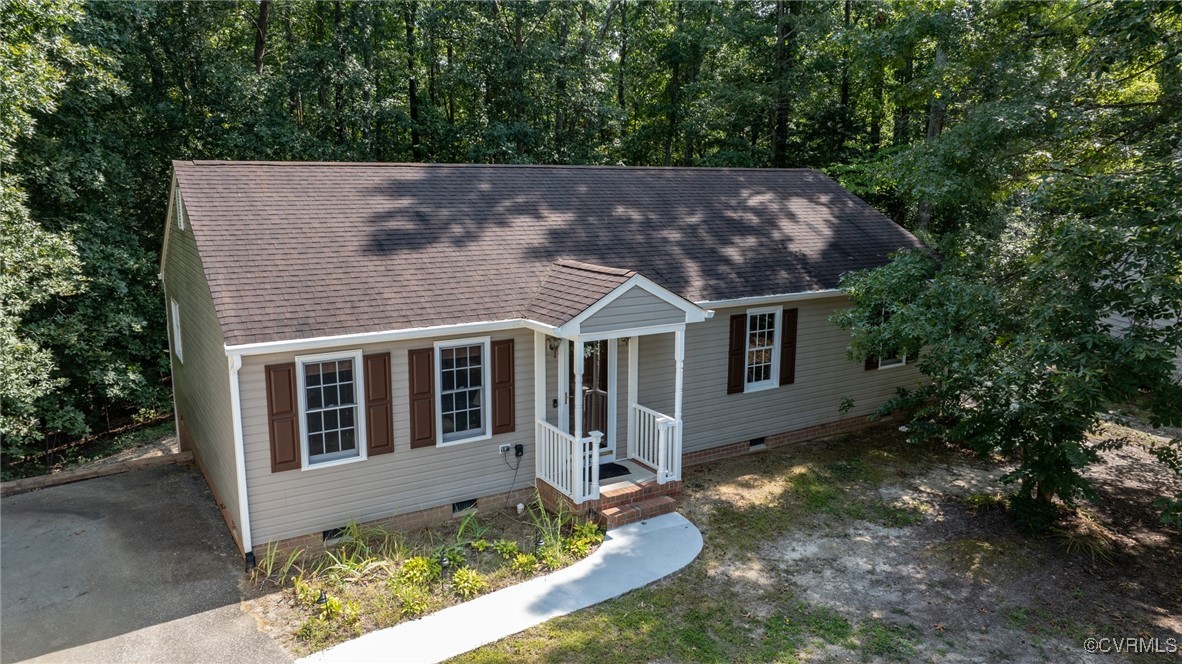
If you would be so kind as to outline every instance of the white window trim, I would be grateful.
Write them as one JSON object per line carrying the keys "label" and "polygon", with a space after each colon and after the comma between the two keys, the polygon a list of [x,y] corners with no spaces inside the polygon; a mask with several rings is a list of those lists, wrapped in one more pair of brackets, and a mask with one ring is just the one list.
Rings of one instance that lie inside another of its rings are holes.
{"label": "white window trim", "polygon": [[178,302],[174,298],[170,298],[170,305],[173,333],[173,350],[174,354],[181,363],[184,364],[182,338],[180,322],[180,311]]}
{"label": "white window trim", "polygon": [[178,187],[176,194],[176,198],[175,201],[177,226],[179,230],[184,231],[185,228],[184,223],[184,206],[182,198]]}
{"label": "white window trim", "polygon": [[[444,447],[492,439],[490,378],[491,370],[491,337],[486,336],[434,342],[434,392],[436,423],[436,447]],[[442,376],[441,350],[445,348],[475,345],[482,344],[484,363],[482,367],[482,416],[484,433],[463,438],[445,441],[442,429]]]}
{"label": "white window trim", "polygon": [[[762,307],[747,309],[744,331],[744,360],[743,367],[744,393],[758,392],[777,388],[779,384],[779,372],[782,325],[782,306]],[[774,314],[774,329],[770,377],[765,380],[752,383],[747,382],[748,362],[750,355],[750,320],[752,316],[762,314]]]}
{"label": "white window trim", "polygon": [[878,370],[890,369],[905,366],[907,363],[907,355],[904,354],[893,360],[885,360],[892,363],[887,364],[883,364],[884,360],[883,358],[878,358]]}
{"label": "white window trim", "polygon": [[[301,470],[306,471],[348,464],[366,460],[367,456],[366,419],[365,414],[364,373],[361,350],[356,350],[296,357],[297,391],[301,452]],[[304,364],[315,363],[343,359],[351,359],[354,365],[354,390],[357,413],[355,417],[358,455],[356,456],[315,463],[310,463],[307,434],[306,397]]]}

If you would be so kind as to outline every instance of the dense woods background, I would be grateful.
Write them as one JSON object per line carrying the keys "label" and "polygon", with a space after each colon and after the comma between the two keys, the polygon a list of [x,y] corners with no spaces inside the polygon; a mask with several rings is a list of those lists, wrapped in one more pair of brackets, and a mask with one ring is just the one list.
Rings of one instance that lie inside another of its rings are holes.
{"label": "dense woods background", "polygon": [[[963,309],[939,314],[970,330],[999,317],[1018,327],[991,330],[974,342],[1011,348],[1011,362],[1036,360],[1005,340],[1038,337],[1079,366],[1075,376],[1088,394],[1081,412],[1159,386],[1180,341],[1178,326],[1150,326],[1120,347],[1100,339],[1098,322],[1117,312],[1145,321],[1177,314],[1182,278],[1178,204],[1182,111],[1182,4],[1117,2],[791,1],[707,2],[596,0],[581,2],[94,2],[16,0],[0,10],[0,165],[2,169],[2,451],[9,462],[54,443],[169,407],[165,310],[156,277],[171,158],[628,164],[820,168],[940,249],[965,287]],[[862,283],[880,313],[892,297],[915,302],[898,284],[934,276],[930,260],[878,291]],[[895,317],[894,343],[930,343],[949,329],[918,328],[919,314]],[[857,329],[855,353],[886,344],[865,316],[842,321]],[[982,354],[980,375],[1020,365]]]}

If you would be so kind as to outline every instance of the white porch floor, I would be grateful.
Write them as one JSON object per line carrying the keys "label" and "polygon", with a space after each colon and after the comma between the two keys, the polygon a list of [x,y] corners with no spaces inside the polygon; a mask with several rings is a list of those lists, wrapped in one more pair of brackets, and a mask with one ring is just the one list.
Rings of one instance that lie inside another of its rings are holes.
{"label": "white porch floor", "polygon": [[617,459],[615,462],[629,469],[630,473],[627,475],[601,480],[600,485],[601,492],[605,490],[623,487],[623,486],[656,479],[656,474],[652,471],[640,464],[630,459]]}

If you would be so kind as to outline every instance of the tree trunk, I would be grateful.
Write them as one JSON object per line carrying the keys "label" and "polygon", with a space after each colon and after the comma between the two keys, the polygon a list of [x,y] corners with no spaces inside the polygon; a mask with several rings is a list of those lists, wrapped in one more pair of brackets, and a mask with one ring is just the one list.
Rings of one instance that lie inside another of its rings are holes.
{"label": "tree trunk", "polygon": [[774,107],[772,134],[772,166],[785,168],[788,164],[787,153],[787,143],[789,100],[789,83],[787,79],[794,65],[794,58],[796,22],[802,9],[799,0],[779,0],[776,4],[776,30],[775,81],[776,96]]}
{"label": "tree trunk", "polygon": [[[926,141],[935,141],[942,132],[947,101],[943,91],[937,86],[930,103],[926,134]],[[930,199],[922,199],[918,206],[916,224],[918,230],[927,230],[931,221],[932,204]],[[942,45],[937,44],[935,52],[934,70],[937,77],[941,76],[946,64],[946,55]]]}
{"label": "tree trunk", "polygon": [[417,3],[413,1],[407,3],[404,10],[407,57],[408,87],[408,100],[411,129],[411,148],[413,161],[422,161],[421,139],[419,123],[419,102],[417,92],[416,67],[415,26],[417,8]]}
{"label": "tree trunk", "polygon": [[261,75],[263,70],[263,61],[266,45],[268,31],[269,11],[270,0],[260,0],[258,16],[255,23],[256,27],[255,43],[254,48],[254,63],[256,75]]}
{"label": "tree trunk", "polygon": [[342,32],[343,14],[343,3],[339,0],[335,0],[333,16],[333,34],[337,42],[337,53],[338,59],[337,68],[334,74],[335,83],[334,88],[334,121],[337,145],[344,145],[346,137],[346,131],[344,114],[345,94],[344,76],[346,53],[344,36]]}
{"label": "tree trunk", "polygon": [[[303,127],[303,107],[301,94],[298,88],[292,86],[289,90],[289,110],[297,127]],[[291,18],[289,15],[284,22],[284,37],[287,47],[290,49],[294,48],[294,36],[292,26]]]}
{"label": "tree trunk", "polygon": [[870,117],[869,140],[873,152],[879,152],[882,142],[882,118],[884,110],[884,89],[883,70],[880,62],[876,68],[873,77],[873,86],[872,91],[874,102]]}
{"label": "tree trunk", "polygon": [[896,109],[893,129],[892,142],[893,146],[902,146],[907,145],[909,141],[911,112],[906,93],[906,89],[913,80],[914,72],[914,50],[912,44],[904,48],[903,56],[904,62],[902,69],[895,73],[900,94],[893,95]]}
{"label": "tree trunk", "polygon": [[[847,50],[844,54],[844,60],[842,66],[839,97],[839,103],[844,117],[847,113],[850,102],[850,54]],[[851,0],[845,0],[844,5],[844,9],[843,26],[845,34],[848,36],[851,25]]]}

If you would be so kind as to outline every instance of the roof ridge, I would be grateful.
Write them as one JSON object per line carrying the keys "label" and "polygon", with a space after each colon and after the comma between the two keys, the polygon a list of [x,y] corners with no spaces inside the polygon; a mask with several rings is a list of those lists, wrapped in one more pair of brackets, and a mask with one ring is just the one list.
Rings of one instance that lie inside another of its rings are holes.
{"label": "roof ridge", "polygon": [[537,169],[608,170],[686,171],[750,171],[774,173],[779,172],[809,172],[824,175],[819,169],[803,167],[781,168],[719,166],[664,166],[617,164],[495,164],[437,162],[375,162],[337,161],[283,161],[261,160],[174,160],[180,163],[187,163],[196,166],[275,166],[358,167],[407,168],[452,168]]}
{"label": "roof ridge", "polygon": [[625,276],[630,277],[638,274],[635,270],[606,266],[570,259],[557,259],[550,264],[553,266],[558,266],[585,271],[618,276]]}

